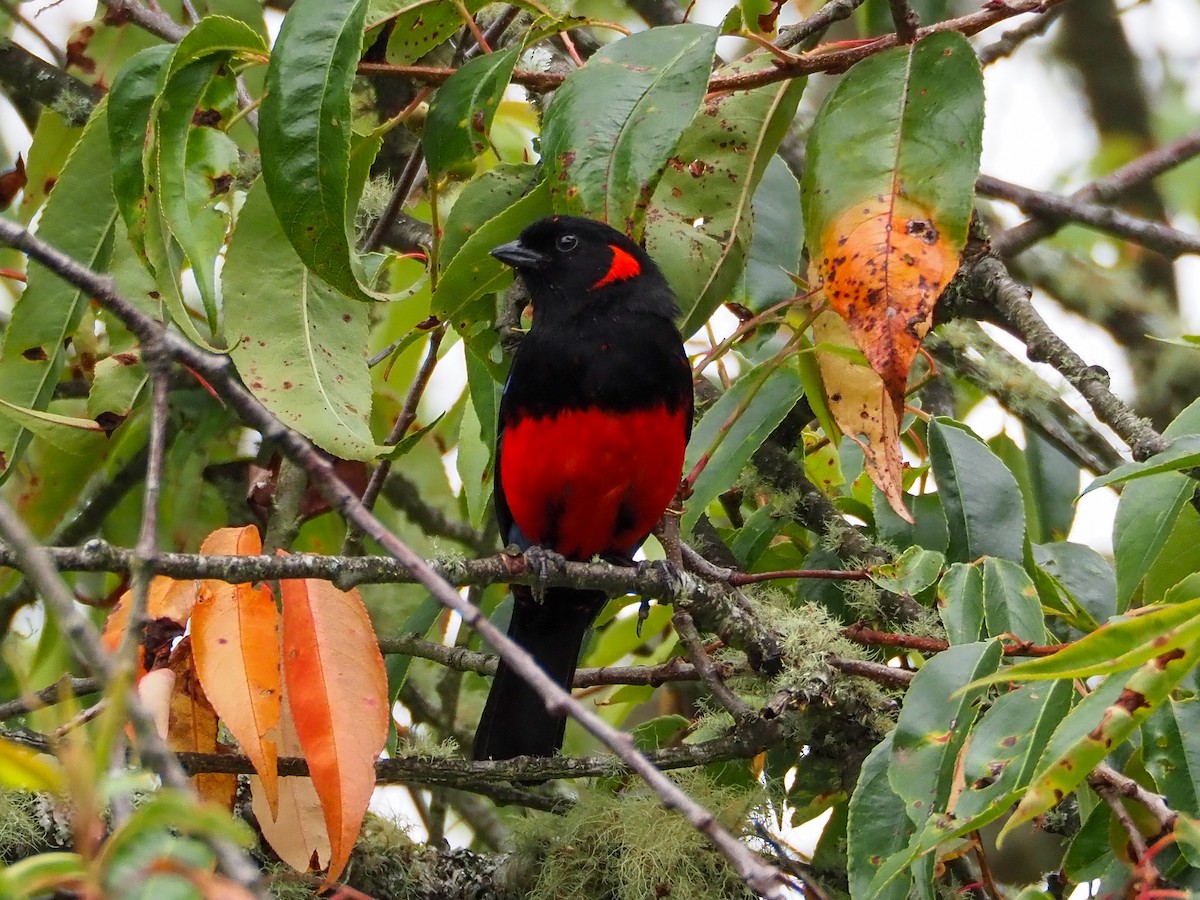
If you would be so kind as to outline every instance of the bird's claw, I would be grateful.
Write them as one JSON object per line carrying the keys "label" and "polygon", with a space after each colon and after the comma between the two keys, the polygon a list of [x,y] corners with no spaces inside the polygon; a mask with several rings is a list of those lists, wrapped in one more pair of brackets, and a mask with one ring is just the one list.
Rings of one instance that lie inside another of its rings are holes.
{"label": "bird's claw", "polygon": [[536,577],[536,581],[532,588],[532,593],[536,602],[541,603],[544,599],[547,583],[551,576],[562,571],[565,566],[566,560],[564,556],[552,550],[535,545],[524,551],[525,562],[529,569]]}

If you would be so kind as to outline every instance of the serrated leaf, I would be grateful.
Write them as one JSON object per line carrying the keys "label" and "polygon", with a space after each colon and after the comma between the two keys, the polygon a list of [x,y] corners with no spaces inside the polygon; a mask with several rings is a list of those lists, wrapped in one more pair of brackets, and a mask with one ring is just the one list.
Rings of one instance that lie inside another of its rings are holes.
{"label": "serrated leaf", "polygon": [[830,305],[847,321],[857,342],[884,383],[900,417],[909,368],[932,319],[933,305],[958,268],[958,256],[965,243],[981,149],[983,114],[983,84],[978,58],[964,37],[952,32],[944,32],[869,57],[843,77],[824,103],[810,132],[803,183],[805,227],[809,252]]}
{"label": "serrated leaf", "polygon": [[494,116],[521,51],[519,43],[505,50],[480,56],[466,63],[439,88],[431,102],[422,137],[428,168],[434,178],[473,160],[488,149],[488,137]]}
{"label": "serrated leaf", "polygon": [[[1173,473],[1164,473],[1127,484],[1121,493],[1113,526],[1114,557],[1117,580],[1117,609],[1122,611],[1128,608],[1137,589],[1169,538],[1181,510],[1193,495],[1195,485],[1189,477]],[[1195,400],[1164,430],[1164,436],[1171,438],[1200,433],[1200,400]]]}
{"label": "serrated leaf", "polygon": [[784,364],[764,373],[752,372],[744,374],[703,416],[693,432],[686,451],[684,473],[691,473],[702,460],[706,463],[694,482],[681,523],[683,534],[689,533],[707,505],[734,482],[755,452],[801,397],[802,387],[798,373],[790,366]]}
{"label": "serrated leaf", "polygon": [[1003,675],[984,679],[980,684],[1002,681],[1040,680],[1058,678],[1085,678],[1129,669],[1200,640],[1200,573],[1184,581],[1168,594],[1168,604],[1141,608],[1124,617],[1112,621],[1050,656],[1027,660],[1004,670]]}
{"label": "serrated leaf", "polygon": [[1127,482],[1166,472],[1175,472],[1200,466],[1200,435],[1188,435],[1177,438],[1171,442],[1167,449],[1143,461],[1130,463],[1119,466],[1108,473],[1093,480],[1081,494],[1083,496],[1098,488]]}
{"label": "serrated leaf", "polygon": [[[88,296],[37,262],[29,261],[26,287],[13,309],[0,351],[0,396],[10,414],[14,408],[40,412],[47,409],[66,361],[68,340],[78,326],[88,302]],[[105,105],[98,107],[68,159],[43,210],[38,225],[38,237],[92,270],[104,270],[111,251],[113,230],[117,213],[109,179],[97,175],[108,171],[111,165]],[[31,439],[31,419],[16,420],[12,415],[0,417],[0,484],[9,476]]]}
{"label": "serrated leaf", "polygon": [[1023,559],[1025,524],[1022,498],[1015,479],[999,459],[978,438],[946,419],[936,418],[929,425],[929,446],[932,468],[947,517],[951,539],[946,557],[952,561],[969,562],[984,556],[994,556],[1019,562]]}
{"label": "serrated leaf", "polygon": [[1142,727],[1143,741],[1143,757],[1147,769],[1153,777],[1158,792],[1169,798],[1172,807],[1194,817],[1200,815],[1200,708],[1200,701],[1194,697],[1186,700],[1171,699],[1148,717]]}
{"label": "serrated leaf", "polygon": [[597,218],[636,238],[641,232],[645,209],[673,150],[705,95],[718,33],[711,27],[689,23],[647,30],[616,41],[595,53],[584,67],[574,70],[556,91],[546,111],[541,134],[542,156],[554,211]]}
{"label": "serrated leaf", "polygon": [[[1111,752],[1122,745],[1153,710],[1163,703],[1177,684],[1193,669],[1200,657],[1200,642],[1194,639],[1186,646],[1163,654],[1146,663],[1132,674],[1124,685],[1119,698],[1106,709],[1099,724],[1065,751],[1039,764],[1039,774],[1031,783],[1019,805],[1001,831],[998,842],[1020,824],[1034,818],[1052,807],[1081,784],[1092,770]],[[1113,674],[1107,679],[1121,681],[1121,675]]]}
{"label": "serrated leaf", "polygon": [[894,731],[873,749],[861,767],[858,780],[849,804],[847,835],[847,870],[851,896],[856,897],[874,896],[883,900],[908,900],[911,876],[892,881],[878,894],[868,894],[868,889],[881,864],[891,856],[904,850],[914,829],[911,821],[905,813],[905,802],[892,788],[888,774],[893,751]]}
{"label": "serrated leaf", "polygon": [[988,635],[995,638],[1009,633],[1019,640],[1040,643],[1044,641],[1046,636],[1044,619],[1036,587],[1022,566],[1007,559],[988,557],[982,563],[984,614]]}
{"label": "serrated leaf", "polygon": [[948,568],[938,587],[938,611],[947,633],[947,637],[952,645],[978,642],[983,627],[984,615],[982,574],[978,566],[959,563],[955,563]]}
{"label": "serrated leaf", "polygon": [[260,110],[260,142],[263,180],[282,228],[303,264],[339,292],[359,300],[387,299],[385,295],[366,289],[364,265],[351,244],[350,165],[352,134],[351,90],[362,46],[367,0],[298,0],[286,15],[268,65],[266,92]]}
{"label": "serrated leaf", "polygon": [[894,733],[889,778],[893,789],[905,802],[906,815],[917,825],[922,825],[935,809],[945,809],[954,773],[953,763],[974,719],[982,689],[974,686],[982,675],[996,671],[1002,657],[1002,649],[998,640],[954,646],[933,658],[919,671],[908,689]]}
{"label": "serrated leaf", "polygon": [[[279,725],[281,694],[280,620],[274,594],[266,584],[234,584],[206,579],[201,585],[191,620],[191,639],[196,670],[209,701],[245,753],[261,779],[273,815],[278,813],[278,789],[276,732]],[[256,556],[262,554],[262,545],[256,526],[220,529],[207,537],[200,547],[201,554]]]}
{"label": "serrated leaf", "polygon": [[343,459],[373,459],[379,451],[370,432],[371,385],[366,360],[368,307],[347,298],[315,277],[295,254],[275,216],[262,183],[253,186],[239,216],[222,273],[226,333],[235,344],[230,353],[244,382],[281,420],[305,434],[325,450]]}
{"label": "serrated leaf", "polygon": [[872,582],[885,590],[898,593],[918,594],[936,582],[941,572],[946,559],[941,553],[925,550],[916,546],[910,547],[891,563],[877,565],[869,568],[869,576]]}
{"label": "serrated leaf", "polygon": [[[680,301],[685,337],[699,330],[720,304],[728,300],[740,277],[752,247],[752,219],[755,193],[790,123],[805,87],[805,79],[793,79],[749,91],[720,94],[708,99],[675,146],[646,214],[645,246],[662,268]],[[722,69],[726,74],[753,71],[771,64],[764,53]],[[788,235],[778,237],[787,244]]]}
{"label": "serrated leaf", "polygon": [[328,582],[311,579],[280,581],[283,598],[283,671],[296,729],[324,815],[330,842],[329,880],[335,880],[347,864],[375,785],[375,759],[385,746],[390,719],[386,671],[367,612],[357,591],[342,592]]}

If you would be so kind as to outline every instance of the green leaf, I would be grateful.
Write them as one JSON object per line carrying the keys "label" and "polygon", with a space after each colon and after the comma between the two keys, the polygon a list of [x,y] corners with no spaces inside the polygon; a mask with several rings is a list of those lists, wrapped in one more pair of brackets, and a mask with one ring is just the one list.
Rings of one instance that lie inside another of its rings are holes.
{"label": "green leaf", "polygon": [[847,862],[847,871],[851,897],[873,897],[879,900],[908,900],[911,876],[890,882],[879,894],[870,894],[868,889],[882,862],[894,854],[904,850],[914,829],[907,815],[905,801],[893,790],[889,777],[889,770],[893,752],[894,731],[874,748],[861,767],[858,780],[849,804]]}
{"label": "green leaf", "polygon": [[[662,268],[680,302],[685,337],[697,331],[735,288],[752,248],[752,217],[756,192],[793,117],[806,83],[804,79],[791,79],[746,92],[728,92],[708,99],[678,143],[646,212],[645,248]],[[723,75],[750,72],[772,65],[765,53],[722,69]],[[790,236],[782,235],[777,243],[788,245]],[[783,259],[788,250],[776,248]]]}
{"label": "green leaf", "polygon": [[922,825],[934,810],[945,809],[954,776],[955,760],[976,715],[978,702],[983,689],[975,686],[982,676],[994,672],[1000,664],[1002,648],[998,640],[954,646],[933,658],[919,671],[908,689],[894,733],[889,778],[892,788],[905,802],[905,812],[915,824]]}
{"label": "green leaf", "polygon": [[[48,407],[66,360],[68,339],[73,335],[88,304],[88,295],[65,282],[41,264],[29,261],[26,287],[13,310],[0,351],[0,400],[15,408],[42,411]],[[93,270],[105,270],[111,252],[113,230],[117,212],[110,181],[99,173],[109,172],[111,165],[105,106],[99,106],[71,154],[43,210],[38,227],[38,237]],[[26,449],[31,436],[29,421],[16,422],[10,417],[0,416],[0,484],[5,480]]]}
{"label": "green leaf", "polygon": [[142,363],[140,350],[116,353],[97,362],[93,381],[88,398],[87,415],[95,420],[106,413],[124,418],[129,414],[137,398],[148,381],[148,375]]}
{"label": "green leaf", "polygon": [[[28,225],[41,207],[60,176],[63,167],[83,131],[82,127],[69,123],[63,116],[51,109],[42,109],[33,136],[26,164],[27,181],[16,216],[22,224]],[[110,93],[110,117],[112,113],[112,94]]]}
{"label": "green leaf", "polygon": [[703,416],[693,432],[686,452],[684,472],[689,473],[704,459],[705,467],[696,479],[681,522],[682,533],[689,534],[708,504],[735,481],[756,451],[802,396],[802,387],[798,373],[789,365],[782,365],[763,373],[753,371],[742,376]]}
{"label": "green leaf", "polygon": [[365,290],[360,283],[364,278],[363,266],[350,242],[352,215],[349,178],[352,125],[351,91],[362,46],[367,0],[297,0],[284,19],[268,68],[266,93],[261,106],[259,129],[263,180],[285,234],[306,267],[345,295],[362,300],[382,299],[382,295]]}
{"label": "green leaf", "polygon": [[[1002,829],[998,841],[1017,826],[1045,812],[1078,787],[1108,754],[1128,740],[1149,714],[1167,699],[1174,688],[1194,667],[1200,658],[1200,641],[1194,638],[1185,646],[1156,657],[1134,672],[1123,686],[1120,697],[1105,710],[1099,723],[1064,751],[1040,762],[1038,775],[1031,784],[1016,810]],[[1124,681],[1122,674],[1112,674],[1106,680]]]}
{"label": "green leaf", "polygon": [[1143,580],[1140,600],[1143,605],[1161,603],[1169,590],[1192,573],[1200,570],[1200,515],[1189,501],[1180,511],[1168,537],[1153,563],[1147,571]]}
{"label": "green leaf", "polygon": [[1200,573],[1180,584],[1169,596],[1170,603],[1162,606],[1143,607],[1120,619],[1114,620],[1050,656],[1027,660],[1006,669],[1000,674],[981,680],[977,686],[989,683],[1064,678],[1085,678],[1129,669],[1146,663],[1165,653],[1169,653],[1200,639]]}
{"label": "green leaf", "polygon": [[1174,439],[1167,449],[1141,462],[1133,462],[1119,466],[1108,473],[1092,481],[1082,493],[1081,496],[1101,487],[1127,482],[1166,472],[1175,472],[1200,466],[1200,435],[1188,435]]}
{"label": "green leaf", "polygon": [[223,118],[237,109],[233,77],[223,73],[223,60],[210,58],[192,63],[173,75],[160,96],[157,123],[157,152],[152,170],[150,186],[155,188],[168,228],[190,263],[212,334],[219,332],[218,303],[214,268],[219,251],[224,247],[230,216],[232,178],[238,164],[238,149],[232,140],[213,126],[197,124],[197,114],[202,108]]}
{"label": "green leaf", "polygon": [[463,188],[443,223],[443,231],[439,247],[439,268],[443,272],[473,234],[488,221],[504,212],[538,184],[540,173],[538,166],[524,164],[501,163],[468,182]]}
{"label": "green leaf", "polygon": [[137,249],[144,251],[146,220],[146,165],[147,139],[163,72],[174,50],[171,45],[159,45],[141,50],[123,67],[114,82],[109,95],[108,129],[112,155],[112,188],[131,240]]}
{"label": "green leaf", "polygon": [[803,242],[803,228],[799,183],[785,162],[778,156],[772,156],[753,195],[752,206],[753,235],[751,239],[745,267],[736,295],[739,302],[757,313],[797,294],[797,288],[789,274],[799,272]]}
{"label": "green leaf", "polygon": [[427,163],[431,176],[436,178],[465,164],[471,163],[489,149],[488,137],[494,117],[521,51],[519,43],[506,50],[479,56],[465,64],[439,88],[431,102],[422,137]]}
{"label": "green leaf", "polygon": [[[891,508],[884,494],[876,488],[873,494],[872,505],[875,512],[875,526],[880,539],[901,547],[915,545],[939,552],[946,552],[949,541],[946,517],[942,507],[942,500],[939,494],[903,495],[904,504],[915,520],[915,524],[904,521]],[[806,388],[806,397],[814,396]]]}
{"label": "green leaf", "polygon": [[963,35],[941,31],[908,46],[877,53],[857,64],[842,78],[826,100],[811,130],[803,182],[806,235],[810,252],[821,245],[825,230],[837,219],[869,198],[902,194],[906,200],[926,210],[949,247],[962,249],[966,240],[980,158],[983,117],[983,87],[978,59]]}
{"label": "green leaf", "polygon": [[[1180,511],[1193,495],[1195,486],[1189,477],[1172,473],[1165,473],[1129,483],[1121,493],[1115,518],[1113,534],[1114,556],[1117,578],[1117,610],[1127,609],[1144,577],[1157,558],[1172,532]],[[1200,433],[1200,399],[1189,404],[1164,431],[1164,436],[1171,438]]]}
{"label": "green leaf", "polygon": [[[394,23],[387,49],[387,61],[395,65],[411,64],[439,45],[453,37],[464,24],[461,13],[454,3],[437,0],[372,0],[367,16],[367,28],[374,28],[392,19]],[[463,5],[467,12],[473,14],[486,5],[486,0],[465,0]]]}
{"label": "green leaf", "polygon": [[17,898],[46,896],[57,888],[70,889],[83,883],[87,875],[87,867],[81,854],[66,852],[46,852],[30,856],[0,868],[0,896]]}
{"label": "green leaf", "polygon": [[1057,580],[1069,594],[1076,607],[1084,612],[1090,621],[1081,622],[1082,630],[1091,631],[1116,614],[1116,586],[1112,564],[1093,549],[1084,545],[1066,541],[1057,541],[1053,543],[1032,545],[1033,556],[1038,566]]}
{"label": "green leaf", "polygon": [[515,239],[530,222],[549,214],[549,192],[544,181],[538,183],[529,193],[478,227],[464,243],[441,275],[431,301],[431,311],[439,320],[450,323],[461,332],[467,331],[470,325],[478,321],[494,319],[495,309],[490,294],[504,286],[511,278],[511,270],[490,255],[490,250],[501,244]]}
{"label": "green leaf", "polygon": [[592,56],[584,67],[574,70],[554,94],[545,114],[541,135],[542,157],[555,211],[598,218],[636,238],[641,232],[645,209],[672,152],[705,96],[718,34],[715,28],[691,23],[650,29],[613,42]]}
{"label": "green leaf", "polygon": [[982,574],[978,566],[956,563],[949,567],[938,586],[937,599],[938,610],[947,634],[947,638],[952,645],[972,643],[978,641],[983,627],[984,619],[983,588]]}
{"label": "green leaf", "polygon": [[942,570],[945,560],[944,556],[940,553],[913,546],[904,551],[894,562],[875,566],[868,571],[872,582],[885,590],[898,594],[917,594],[936,582]]}
{"label": "green leaf", "polygon": [[1154,778],[1158,792],[1169,798],[1172,807],[1194,817],[1200,816],[1200,701],[1194,697],[1183,701],[1171,699],[1148,717],[1142,727],[1143,741],[1143,758],[1147,769]]}
{"label": "green leaf", "polygon": [[1022,641],[1043,643],[1046,636],[1044,619],[1036,587],[1022,566],[1005,559],[989,557],[984,560],[982,569],[984,612],[988,635],[995,638],[1009,633]]}
{"label": "green leaf", "polygon": [[293,251],[273,211],[263,184],[257,183],[248,194],[232,237],[222,275],[226,332],[235,343],[230,355],[247,387],[286,424],[311,438],[317,445],[340,458],[370,460],[380,451],[370,433],[371,385],[366,359],[368,308],[334,290],[310,272]]}
{"label": "green leaf", "polygon": [[931,421],[929,428],[929,445],[932,468],[949,524],[950,540],[947,556],[950,561],[969,562],[983,556],[994,556],[1018,562],[1022,561],[1025,529],[1023,502],[1015,479],[999,459],[979,439],[950,420],[938,417]]}
{"label": "green leaf", "polygon": [[0,739],[0,784],[7,790],[22,790],[48,793],[57,795],[66,793],[66,776],[60,764],[50,755],[37,753],[8,739]]}
{"label": "green leaf", "polygon": [[1080,467],[1039,434],[1031,431],[1026,434],[1026,459],[1032,504],[1036,509],[1040,539],[1045,541],[1066,539],[1075,518],[1074,492],[1079,482]]}

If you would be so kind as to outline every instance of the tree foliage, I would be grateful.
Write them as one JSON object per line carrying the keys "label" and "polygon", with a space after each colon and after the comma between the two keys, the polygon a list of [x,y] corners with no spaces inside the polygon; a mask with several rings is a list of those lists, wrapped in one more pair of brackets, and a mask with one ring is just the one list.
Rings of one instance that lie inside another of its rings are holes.
{"label": "tree foliage", "polygon": [[[1086,85],[1111,172],[1068,198],[981,176],[986,67],[1007,54],[1031,54],[1048,25],[1071,37],[1089,25],[1072,6],[1020,0],[971,11],[952,3],[838,0],[785,27],[781,2],[731,2],[719,26],[686,21],[678,4],[296,0],[283,13],[246,0],[101,4],[53,67],[14,44],[0,56],[0,82],[33,131],[28,158],[0,180],[8,203],[1,274],[14,285],[0,345],[0,705],[0,895],[308,897],[328,878],[375,896],[786,896],[1065,896],[1082,884],[1113,896],[1181,896],[1200,887],[1200,737],[1196,709],[1200,590],[1195,472],[1200,469],[1197,339],[1178,326],[1180,292],[1161,259],[1200,249],[1167,215],[1198,207],[1173,170],[1200,152],[1194,136],[1156,147],[1147,120],[1110,121],[1094,58],[1064,37],[1049,64],[1074,66]],[[644,243],[677,292],[699,401],[679,494],[637,567],[527,560],[500,547],[490,512],[497,407],[509,360],[528,322],[527,296],[489,251],[543,215],[599,217]],[[563,758],[483,763],[463,760],[496,659],[477,631],[507,622],[509,582],[601,587],[613,597],[584,650]],[[1025,283],[1109,330],[1135,367],[1139,394],[1128,403],[1033,310]],[[1111,553],[1069,540],[1079,495],[1118,490]],[[377,782],[412,807],[420,847],[367,809]],[[1062,378],[1028,368],[994,339],[1002,329]],[[992,397],[1007,414],[999,434],[965,424]],[[1103,53],[1135,63],[1113,9]],[[979,31],[1022,12],[1035,14],[991,44]],[[987,198],[1004,199],[1036,217],[1020,225]],[[1122,307],[1097,312],[1094,292]]]}

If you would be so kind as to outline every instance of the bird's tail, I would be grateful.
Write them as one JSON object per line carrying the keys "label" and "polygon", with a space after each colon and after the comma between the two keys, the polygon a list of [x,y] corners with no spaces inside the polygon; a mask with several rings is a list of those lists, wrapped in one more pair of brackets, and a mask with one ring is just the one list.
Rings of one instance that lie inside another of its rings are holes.
{"label": "bird's tail", "polygon": [[[606,601],[605,593],[564,588],[547,589],[542,603],[535,601],[528,586],[514,586],[514,606],[508,635],[527,650],[555,682],[569,690],[573,680],[584,636]],[[473,752],[475,760],[506,759],[520,756],[551,757],[561,748],[566,718],[550,714],[536,691],[501,660],[477,730]]]}

